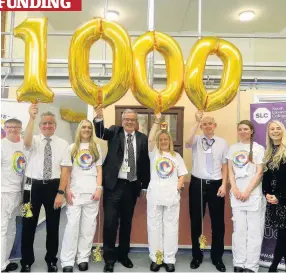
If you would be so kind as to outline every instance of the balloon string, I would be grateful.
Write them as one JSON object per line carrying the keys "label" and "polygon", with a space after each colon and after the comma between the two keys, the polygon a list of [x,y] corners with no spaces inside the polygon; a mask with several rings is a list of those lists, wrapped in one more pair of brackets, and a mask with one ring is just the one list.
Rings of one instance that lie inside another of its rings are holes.
{"label": "balloon string", "polygon": [[204,112],[206,109],[209,97],[208,95],[207,95],[205,103],[203,108]]}
{"label": "balloon string", "polygon": [[158,46],[156,36],[156,34],[154,30],[153,32],[154,46],[154,50],[157,50]]}
{"label": "balloon string", "polygon": [[103,100],[103,96],[102,93],[103,93],[101,88],[99,88],[97,94],[97,105],[101,105]]}
{"label": "balloon string", "polygon": [[99,30],[100,32],[101,37],[103,33],[103,21],[101,17],[100,20],[100,28]]}

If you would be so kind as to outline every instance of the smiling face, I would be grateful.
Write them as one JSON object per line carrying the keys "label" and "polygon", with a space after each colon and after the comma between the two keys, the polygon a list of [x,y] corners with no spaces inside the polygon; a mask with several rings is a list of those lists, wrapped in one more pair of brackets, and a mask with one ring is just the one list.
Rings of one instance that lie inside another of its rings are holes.
{"label": "smiling face", "polygon": [[268,134],[272,141],[276,143],[281,142],[281,141],[283,137],[283,131],[280,125],[274,122],[273,122],[269,124],[268,130]]}
{"label": "smiling face", "polygon": [[18,142],[20,138],[21,130],[22,132],[22,127],[20,123],[12,122],[6,122],[4,128],[6,134],[6,138],[11,141],[14,142]]}
{"label": "smiling face", "polygon": [[56,128],[56,124],[55,117],[50,115],[45,115],[44,117],[43,115],[40,123],[39,126],[41,132],[45,137],[49,137],[52,136],[55,132]]}
{"label": "smiling face", "polygon": [[127,112],[129,113],[125,113],[122,120],[122,126],[127,133],[133,133],[138,126],[137,116],[136,113],[131,113]]}
{"label": "smiling face", "polygon": [[212,117],[206,117],[202,119],[200,125],[201,130],[202,130],[204,135],[207,136],[213,136],[216,128],[217,126],[217,125]]}
{"label": "smiling face", "polygon": [[252,133],[253,135],[253,131],[248,125],[244,124],[239,124],[237,128],[237,131],[239,139],[242,142],[249,141],[251,138]]}
{"label": "smiling face", "polygon": [[85,141],[89,142],[90,138],[91,138],[93,129],[92,124],[88,121],[83,121],[82,126],[81,124],[80,135],[81,141]]}
{"label": "smiling face", "polygon": [[170,139],[168,135],[169,134],[163,133],[159,136],[159,149],[162,151],[169,152],[170,150]]}

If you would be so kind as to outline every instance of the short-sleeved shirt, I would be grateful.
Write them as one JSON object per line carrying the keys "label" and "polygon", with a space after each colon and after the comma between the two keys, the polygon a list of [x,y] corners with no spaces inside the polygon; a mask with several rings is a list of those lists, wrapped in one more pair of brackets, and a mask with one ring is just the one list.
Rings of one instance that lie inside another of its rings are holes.
{"label": "short-sleeved shirt", "polygon": [[[44,156],[44,152],[47,141],[44,135],[40,134],[40,135],[33,136],[32,144],[29,149],[25,148],[30,152],[26,169],[26,175],[27,177],[39,180],[43,180]],[[69,151],[69,145],[67,141],[55,135],[50,137],[51,141],[50,143],[52,151],[52,177],[49,179],[59,179],[61,174],[61,166],[72,166],[72,163]]]}
{"label": "short-sleeved shirt", "polygon": [[164,152],[160,153],[157,147],[155,146],[152,152],[149,152],[150,163],[151,167],[151,180],[149,184],[147,195],[148,202],[150,202],[155,205],[171,206],[179,202],[180,198],[180,195],[177,190],[178,182],[178,178],[188,173],[184,162],[181,156],[177,153],[173,156],[168,152]]}
{"label": "short-sleeved shirt", "polygon": [[[255,142],[253,144],[253,149],[252,147],[253,155],[253,163],[249,162],[250,144],[245,144],[240,142],[231,146],[227,154],[227,159],[232,161],[232,165],[237,187],[239,191],[243,192],[247,187],[253,178],[256,174],[257,170],[257,165],[263,164],[263,160],[265,152],[264,147]],[[231,206],[234,208],[244,208],[248,210],[257,210],[260,203],[261,197],[263,196],[262,191],[262,187],[261,182],[252,192],[248,200],[243,202],[235,198],[231,192]]]}
{"label": "short-sleeved shirt", "polygon": [[[205,152],[203,145],[203,139],[206,138],[204,135],[196,135],[192,145],[185,144],[187,149],[192,148],[192,167],[191,174],[196,177],[202,179],[214,180],[218,180],[222,179],[222,165],[227,163],[226,156],[228,149],[228,145],[226,141],[222,138],[215,136],[210,140],[214,141],[212,145]],[[207,159],[206,157],[207,153],[211,153],[213,158],[213,173],[209,173],[207,170]]]}
{"label": "short-sleeved shirt", "polygon": [[[96,189],[97,183],[97,170],[96,166],[102,166],[102,154],[101,149],[99,144],[97,144],[97,148],[99,153],[99,158],[95,163],[93,157],[89,149],[89,143],[81,143],[79,149],[78,153],[76,155],[73,159],[73,165],[72,169],[70,187],[73,193],[79,193],[77,194],[86,193],[94,193]],[[70,153],[70,157],[74,144],[71,144],[69,149]]]}
{"label": "short-sleeved shirt", "polygon": [[5,137],[1,142],[1,192],[10,193],[20,192],[22,188],[22,184],[27,158],[27,152],[24,152],[24,145],[22,140],[16,143],[12,142]]}

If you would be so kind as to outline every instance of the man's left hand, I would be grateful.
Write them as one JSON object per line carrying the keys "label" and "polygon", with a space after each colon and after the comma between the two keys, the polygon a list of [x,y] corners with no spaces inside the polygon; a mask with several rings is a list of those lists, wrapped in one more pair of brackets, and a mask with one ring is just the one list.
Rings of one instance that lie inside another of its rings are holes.
{"label": "man's left hand", "polygon": [[225,197],[226,193],[226,185],[221,185],[219,189],[218,188],[217,196],[221,197]]}
{"label": "man's left hand", "polygon": [[57,194],[54,202],[54,209],[57,209],[62,207],[63,201],[63,197],[64,199],[63,195],[59,194]]}

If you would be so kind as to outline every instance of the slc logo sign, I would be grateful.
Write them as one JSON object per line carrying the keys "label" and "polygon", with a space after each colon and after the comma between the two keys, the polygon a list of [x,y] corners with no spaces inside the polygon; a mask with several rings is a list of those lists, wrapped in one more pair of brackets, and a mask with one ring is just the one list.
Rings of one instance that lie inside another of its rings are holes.
{"label": "slc logo sign", "polygon": [[257,108],[253,114],[253,119],[259,124],[264,124],[268,122],[271,118],[271,112],[266,108],[258,108],[258,110]]}

